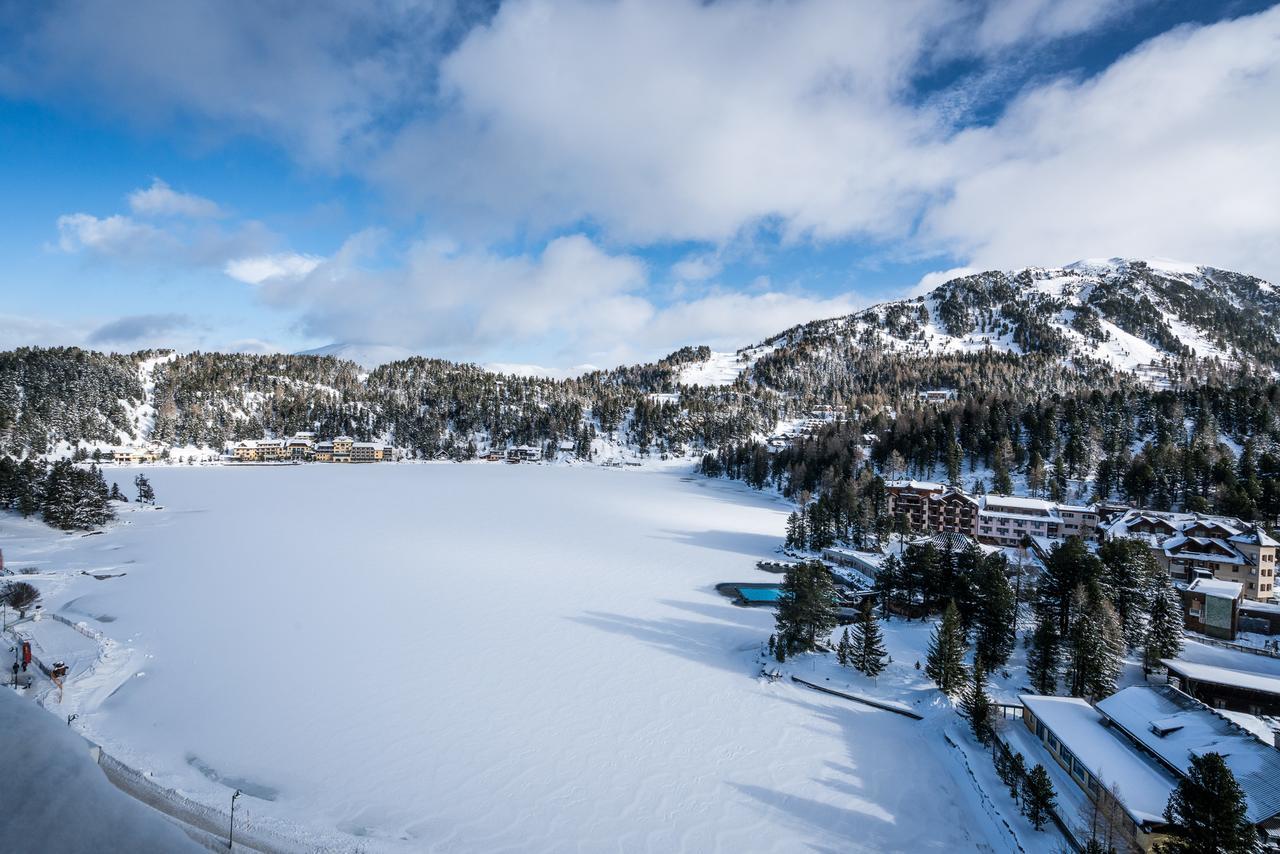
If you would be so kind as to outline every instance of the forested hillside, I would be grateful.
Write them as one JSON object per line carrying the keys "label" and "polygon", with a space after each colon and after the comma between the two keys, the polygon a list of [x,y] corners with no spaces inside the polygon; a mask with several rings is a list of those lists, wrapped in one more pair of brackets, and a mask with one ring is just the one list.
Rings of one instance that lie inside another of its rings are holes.
{"label": "forested hillside", "polygon": [[[1276,369],[1280,367],[1279,298],[1271,285],[1249,276],[1204,267],[1117,260],[964,276],[944,283],[925,296],[886,303],[849,316],[797,326],[735,355],[689,346],[659,361],[560,380],[495,374],[472,365],[414,357],[368,370],[336,356],[141,352],[122,356],[65,348],[26,348],[0,355],[0,454],[44,454],[61,442],[106,446],[143,442],[221,449],[227,441],[301,431],[386,440],[420,457],[469,458],[490,447],[563,443],[588,458],[594,440],[613,442],[644,454],[707,453],[707,469],[839,504],[846,533],[861,498],[851,496],[852,485],[872,474],[933,476],[975,488],[1070,497],[1124,497],[1137,502],[1271,517],[1280,511]],[[834,423],[771,453],[760,441],[781,427],[802,421],[814,407],[829,408]]]}

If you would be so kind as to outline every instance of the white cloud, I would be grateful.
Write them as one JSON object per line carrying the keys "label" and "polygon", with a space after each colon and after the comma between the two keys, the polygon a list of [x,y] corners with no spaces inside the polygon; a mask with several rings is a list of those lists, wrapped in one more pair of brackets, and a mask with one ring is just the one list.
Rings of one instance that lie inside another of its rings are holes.
{"label": "white cloud", "polygon": [[691,342],[735,349],[802,321],[849,312],[866,303],[852,294],[829,298],[762,288],[759,293],[743,294],[713,289],[673,302],[661,301],[646,265],[638,257],[607,252],[582,234],[553,239],[539,254],[502,255],[440,239],[423,239],[389,259],[381,235],[355,234],[341,250],[300,277],[272,276],[258,282],[258,294],[270,305],[301,316],[301,332],[314,339],[343,342],[371,341],[444,357],[482,360],[503,371],[558,376],[577,374],[593,365],[612,365],[656,358]]}
{"label": "white cloud", "polygon": [[318,256],[293,253],[276,253],[229,260],[224,267],[224,273],[230,277],[246,283],[256,285],[271,279],[299,279],[311,273],[324,259]]}
{"label": "white cloud", "polygon": [[1126,14],[1135,14],[1153,0],[998,0],[989,5],[979,24],[976,36],[977,44],[984,49],[1004,48],[1029,39],[1051,39],[1074,35],[1093,29],[1103,23]]}
{"label": "white cloud", "polygon": [[128,202],[133,214],[144,217],[156,217],[179,216],[191,218],[216,218],[226,215],[220,206],[211,200],[196,195],[175,191],[165,181],[155,177],[150,187],[133,191],[128,196]]}
{"label": "white cloud", "polygon": [[933,116],[900,102],[914,67],[940,27],[957,16],[960,7],[941,1],[855,5],[841,1],[701,3],[690,0],[622,0],[614,2],[524,0],[505,4],[489,27],[476,29],[442,65],[440,75],[451,108],[441,119],[410,124],[374,168],[393,192],[422,193],[433,203],[505,222],[522,218],[547,227],[591,217],[621,240],[644,242],[667,239],[725,241],[761,219],[778,220],[790,236],[892,235],[909,228],[913,212],[938,185],[938,171],[927,155],[941,135]]}
{"label": "white cloud", "polygon": [[1280,60],[1280,6],[1259,15],[1203,28],[1180,29],[1151,41],[1092,80],[1062,81],[1025,93],[994,127],[964,131],[948,148],[958,167],[951,197],[928,212],[923,234],[979,267],[1061,263],[1085,257],[1174,256],[1280,279]]}
{"label": "white cloud", "polygon": [[138,222],[127,216],[114,215],[101,218],[81,212],[60,216],[57,221],[59,249],[67,253],[75,253],[85,250],[108,256],[127,256],[143,254],[171,247],[172,242],[165,233],[151,225]]}
{"label": "white cloud", "polygon": [[[223,267],[232,259],[275,258],[283,265],[289,254],[271,255],[266,251],[280,240],[256,220],[212,222],[225,217],[225,212],[215,201],[175,191],[158,178],[149,186],[126,194],[131,213],[102,216],[81,212],[61,215],[56,222],[58,233],[57,248],[66,253],[133,264],[149,264],[173,267]],[[245,269],[251,271],[262,268],[249,264]],[[307,256],[291,256],[301,260]]]}
{"label": "white cloud", "polygon": [[723,265],[719,258],[714,253],[702,253],[689,256],[676,263],[672,267],[672,273],[677,279],[692,282],[701,282],[716,276],[721,272]]}
{"label": "white cloud", "polygon": [[968,267],[957,267],[945,270],[935,271],[924,274],[912,288],[907,292],[906,296],[914,297],[926,295],[940,285],[953,279],[979,272],[976,268]]}

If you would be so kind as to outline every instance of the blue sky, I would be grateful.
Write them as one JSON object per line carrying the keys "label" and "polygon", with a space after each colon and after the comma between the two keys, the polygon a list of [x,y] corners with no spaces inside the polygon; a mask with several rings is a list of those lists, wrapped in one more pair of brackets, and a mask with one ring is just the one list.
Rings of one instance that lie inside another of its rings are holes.
{"label": "blue sky", "polygon": [[734,349],[797,323],[910,293],[954,270],[1064,264],[1082,257],[1162,256],[1280,277],[1280,11],[1272,3],[1165,0],[922,0],[893,4],[816,0],[523,0],[419,3],[137,2],[122,7],[68,0],[42,5],[0,4],[0,345],[69,344],[127,351],[150,346],[290,352],[341,341],[491,364],[537,366],[552,372],[654,358],[687,343]]}

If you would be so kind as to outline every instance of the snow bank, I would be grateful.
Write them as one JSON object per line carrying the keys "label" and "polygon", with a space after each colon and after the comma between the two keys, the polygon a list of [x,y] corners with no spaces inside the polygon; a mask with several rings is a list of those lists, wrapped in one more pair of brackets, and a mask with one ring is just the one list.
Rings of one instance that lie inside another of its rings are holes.
{"label": "snow bank", "polygon": [[204,850],[160,815],[114,788],[90,758],[90,746],[62,723],[6,687],[0,689],[0,753],[4,758],[4,773],[0,774],[0,849],[17,854],[24,852],[54,852],[75,854],[115,850],[148,854]]}

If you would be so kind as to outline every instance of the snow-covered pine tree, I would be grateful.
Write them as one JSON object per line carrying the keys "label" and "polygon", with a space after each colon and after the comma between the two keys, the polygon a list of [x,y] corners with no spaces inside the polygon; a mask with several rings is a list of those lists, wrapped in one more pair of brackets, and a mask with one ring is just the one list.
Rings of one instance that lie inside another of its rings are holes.
{"label": "snow-covered pine tree", "polygon": [[1184,623],[1178,594],[1167,574],[1161,573],[1151,601],[1144,643],[1144,669],[1148,672],[1160,666],[1160,660],[1176,657],[1182,649],[1183,640],[1182,635]]}
{"label": "snow-covered pine tree", "polygon": [[1010,585],[1006,574],[1007,562],[1003,555],[993,554],[981,558],[977,563],[975,585],[977,606],[973,618],[975,634],[974,643],[976,655],[992,669],[1003,667],[1012,654],[1016,639],[1016,607],[1013,589]]}
{"label": "snow-covered pine tree", "polygon": [[1081,585],[1073,596],[1072,610],[1075,616],[1071,629],[1070,644],[1071,695],[1096,700],[1104,698],[1115,692],[1122,667],[1124,648],[1123,633],[1114,609],[1108,600],[1102,597],[1089,597]]}
{"label": "snow-covered pine tree", "polygon": [[943,612],[942,620],[934,627],[928,649],[925,672],[945,694],[954,694],[964,687],[966,676],[964,657],[966,646],[965,633],[955,604],[949,602]]}
{"label": "snow-covered pine tree", "polygon": [[826,638],[837,624],[836,594],[829,570],[820,562],[810,562],[797,565],[788,571],[781,586],[781,593],[775,618],[779,645],[788,653],[812,651],[818,647],[819,638]]}
{"label": "snow-covered pine tree", "polygon": [[854,623],[850,656],[852,665],[863,674],[873,678],[883,671],[886,665],[884,660],[886,655],[882,634],[870,597],[863,600],[858,619]]}

